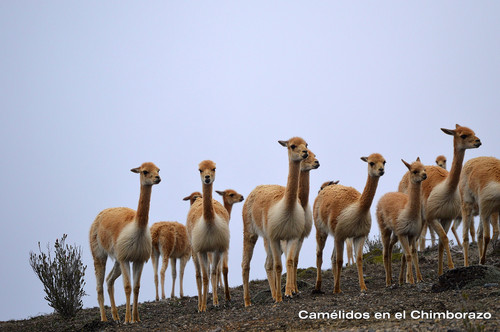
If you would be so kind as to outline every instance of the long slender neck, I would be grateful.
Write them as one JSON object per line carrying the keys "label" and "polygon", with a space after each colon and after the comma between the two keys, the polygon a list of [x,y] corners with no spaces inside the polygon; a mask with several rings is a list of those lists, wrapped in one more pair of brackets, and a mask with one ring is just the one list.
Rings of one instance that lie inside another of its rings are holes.
{"label": "long slender neck", "polygon": [[213,184],[207,184],[203,183],[203,202],[202,200],[203,208],[203,216],[206,222],[211,223],[213,222],[215,218],[215,214],[213,206],[212,197],[212,190]]}
{"label": "long slender neck", "polygon": [[367,212],[370,208],[375,194],[379,179],[379,177],[373,177],[369,175],[364,189],[359,201],[360,203],[360,212]]}
{"label": "long slender neck", "polygon": [[409,212],[412,216],[417,215],[422,212],[421,211],[421,182],[415,183],[414,184],[411,180],[410,182],[409,193],[409,203],[408,201],[409,207]]}
{"label": "long slender neck", "polygon": [[298,187],[299,181],[300,165],[300,161],[294,161],[290,160],[289,165],[289,172],[288,177],[287,184],[284,195],[285,203],[286,208],[292,208],[296,204],[297,200]]}
{"label": "long slender neck", "polygon": [[150,202],[152,190],[152,185],[141,185],[139,202],[136,214],[136,221],[140,228],[148,228],[148,219],[150,206]]}
{"label": "long slender neck", "polygon": [[232,206],[232,204],[231,204],[227,201],[225,197],[223,199],[225,209],[226,209],[229,215],[229,217],[231,216]]}
{"label": "long slender neck", "polygon": [[454,154],[452,164],[450,171],[446,180],[447,182],[447,187],[450,192],[454,192],[457,188],[459,182],[460,176],[461,171],[465,153],[465,150],[454,147]]}
{"label": "long slender neck", "polygon": [[307,206],[309,197],[310,179],[310,171],[301,171],[299,177],[299,184],[298,195],[300,202],[301,205],[304,209]]}

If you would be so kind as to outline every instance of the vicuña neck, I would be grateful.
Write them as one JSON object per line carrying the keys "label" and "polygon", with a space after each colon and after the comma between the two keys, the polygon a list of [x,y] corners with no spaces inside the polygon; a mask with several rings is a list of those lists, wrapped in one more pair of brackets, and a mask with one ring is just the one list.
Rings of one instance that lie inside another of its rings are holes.
{"label": "vicu\u00f1a neck", "polygon": [[148,219],[150,206],[150,202],[152,190],[152,185],[141,185],[139,202],[138,204],[136,220],[140,228],[148,228]]}
{"label": "vicu\u00f1a neck", "polygon": [[232,204],[231,204],[227,201],[225,197],[223,199],[225,209],[226,209],[229,215],[229,217],[231,216],[232,206]]}
{"label": "vicu\u00f1a neck", "polygon": [[375,194],[379,179],[379,177],[373,177],[369,175],[364,189],[362,195],[361,193],[360,202],[360,212],[367,212],[370,208]]}
{"label": "vicu\u00f1a neck", "polygon": [[447,187],[449,191],[450,192],[454,192],[457,188],[459,182],[460,176],[461,171],[465,153],[465,150],[454,147],[454,154],[452,164],[450,171],[446,180],[447,182]]}
{"label": "vicu\u00f1a neck", "polygon": [[300,165],[300,161],[289,161],[289,171],[287,183],[284,196],[285,200],[285,205],[288,211],[291,211],[291,208],[296,204],[297,200],[298,187],[299,181]]}
{"label": "vicu\u00f1a neck", "polygon": [[308,203],[309,194],[310,182],[310,171],[301,171],[299,177],[299,184],[298,195],[300,202],[301,206],[305,209]]}
{"label": "vicu\u00f1a neck", "polygon": [[409,213],[412,215],[416,215],[421,212],[421,182],[415,183],[414,183],[410,181],[409,196]]}
{"label": "vicu\u00f1a neck", "polygon": [[202,200],[203,208],[203,216],[205,220],[205,221],[210,223],[214,221],[215,214],[213,206],[212,197],[212,190],[213,184],[207,184],[203,183],[203,202]]}

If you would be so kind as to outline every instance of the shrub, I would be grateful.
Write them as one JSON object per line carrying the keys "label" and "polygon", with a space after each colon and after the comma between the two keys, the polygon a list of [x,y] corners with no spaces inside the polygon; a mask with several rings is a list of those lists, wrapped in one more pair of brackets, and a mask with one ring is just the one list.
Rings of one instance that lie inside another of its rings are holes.
{"label": "shrub", "polygon": [[[375,250],[376,251],[380,250],[381,251],[383,250],[383,246],[381,236],[379,235],[372,239],[367,238],[364,244],[364,251],[365,253],[369,253]],[[393,254],[396,253],[401,253],[402,249],[398,241],[394,246],[393,249]]]}
{"label": "shrub", "polygon": [[58,313],[65,318],[73,317],[83,307],[82,298],[85,294],[83,287],[85,286],[84,277],[86,268],[83,264],[81,258],[81,247],[75,247],[65,244],[66,234],[63,234],[62,239],[56,239],[54,247],[56,257],[52,258],[49,244],[47,244],[48,254],[42,252],[39,241],[38,245],[40,254],[36,254],[31,251],[29,261],[32,268],[42,283],[46,294],[45,298],[50,306]]}

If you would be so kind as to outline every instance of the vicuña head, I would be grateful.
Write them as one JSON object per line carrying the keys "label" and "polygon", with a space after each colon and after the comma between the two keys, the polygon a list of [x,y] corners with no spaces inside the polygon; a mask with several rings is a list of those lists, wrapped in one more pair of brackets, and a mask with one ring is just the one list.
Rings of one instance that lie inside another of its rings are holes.
{"label": "vicu\u00f1a head", "polygon": [[213,161],[209,160],[205,160],[199,163],[199,170],[202,183],[208,185],[213,183],[215,179],[215,175],[216,165]]}
{"label": "vicu\u00f1a head", "polygon": [[160,170],[154,163],[150,162],[145,162],[139,167],[131,169],[132,172],[140,174],[140,181],[141,185],[145,186],[149,186],[157,184],[161,182],[161,177],[160,179],[159,172]]}
{"label": "vicu\u00f1a head", "polygon": [[406,166],[410,172],[409,174],[410,176],[410,181],[413,183],[419,183],[426,179],[427,179],[427,174],[425,168],[425,167],[421,162],[419,157],[417,157],[416,161],[410,164],[402,159],[401,158],[402,161]]}
{"label": "vicu\u00f1a head", "polygon": [[455,130],[442,128],[441,129],[443,132],[454,137],[454,148],[460,150],[470,149],[474,148],[478,148],[481,144],[480,139],[475,135],[474,131],[469,128],[461,126],[457,124]]}
{"label": "vicu\u00f1a head", "polygon": [[278,141],[282,146],[287,147],[288,150],[289,160],[294,161],[301,161],[307,158],[308,156],[309,150],[307,149],[307,145],[306,141],[299,137],[294,137],[286,141],[280,140]]}
{"label": "vicu\u00f1a head", "polygon": [[198,198],[202,198],[202,194],[199,192],[194,192],[190,194],[190,195],[183,198],[184,201],[190,201],[190,205],[192,205]]}
{"label": "vicu\u00f1a head", "polygon": [[437,166],[442,167],[440,168],[446,169],[446,163],[447,161],[445,156],[444,155],[440,155],[438,156],[437,156],[435,161]]}
{"label": "vicu\u00f1a head", "polygon": [[368,172],[369,176],[374,177],[379,177],[385,174],[385,166],[386,162],[384,158],[381,154],[375,153],[374,153],[366,157],[361,157],[361,161],[362,160],[368,163]]}

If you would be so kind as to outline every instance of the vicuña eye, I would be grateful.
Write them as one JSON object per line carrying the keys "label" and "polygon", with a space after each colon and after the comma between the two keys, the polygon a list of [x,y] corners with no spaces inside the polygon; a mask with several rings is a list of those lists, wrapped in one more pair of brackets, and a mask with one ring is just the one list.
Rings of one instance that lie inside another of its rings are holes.
{"label": "vicu\u00f1a eye", "polygon": [[143,171],[144,176],[145,175],[148,175],[150,173],[147,171]]}
{"label": "vicu\u00f1a eye", "polygon": [[296,148],[296,145],[291,144],[293,145],[290,146],[292,150]]}
{"label": "vicu\u00f1a eye", "polygon": [[469,136],[468,135],[464,135],[466,134],[459,136],[463,139],[465,139]]}
{"label": "vicu\u00f1a eye", "polygon": [[374,166],[376,164],[374,162],[370,162],[369,164],[370,166]]}

